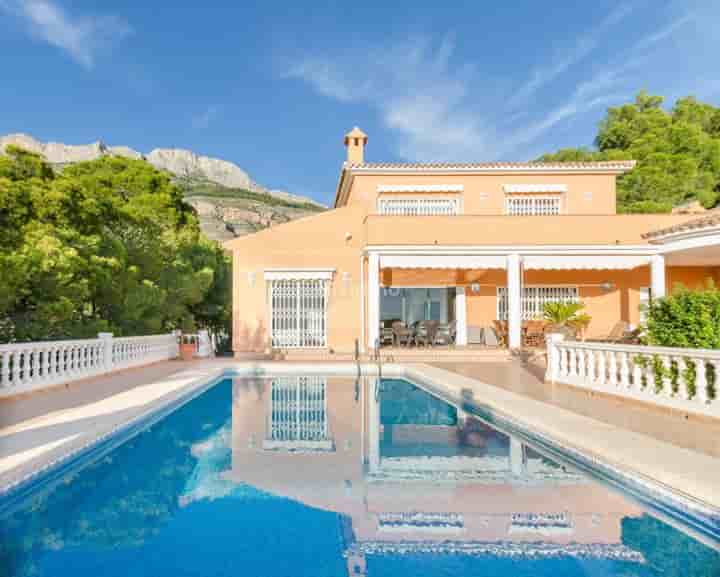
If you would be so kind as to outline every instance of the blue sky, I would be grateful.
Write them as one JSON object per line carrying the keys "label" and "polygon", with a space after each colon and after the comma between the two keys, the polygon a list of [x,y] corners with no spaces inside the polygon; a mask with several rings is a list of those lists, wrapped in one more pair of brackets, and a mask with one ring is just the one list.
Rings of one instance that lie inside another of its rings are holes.
{"label": "blue sky", "polygon": [[625,2],[525,1],[413,2],[276,2],[210,1],[202,3],[168,1],[0,0],[0,133],[27,132],[40,139],[82,143],[98,140],[147,152],[156,147],[181,147],[236,162],[262,184],[331,202],[344,152],[341,135],[356,124],[369,133],[367,160],[526,160],[563,146],[591,145],[597,124],[608,107],[631,99],[640,88],[673,99],[690,94],[720,105],[720,33],[720,1],[629,0]]}

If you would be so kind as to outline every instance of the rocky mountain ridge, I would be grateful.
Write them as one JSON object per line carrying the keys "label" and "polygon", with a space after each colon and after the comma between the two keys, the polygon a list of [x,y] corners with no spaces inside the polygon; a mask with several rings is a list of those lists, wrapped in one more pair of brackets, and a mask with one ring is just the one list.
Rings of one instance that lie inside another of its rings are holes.
{"label": "rocky mountain ridge", "polygon": [[43,143],[26,134],[21,133],[0,136],[0,153],[10,144],[43,155],[50,164],[59,169],[69,164],[96,159],[105,155],[114,155],[145,160],[156,167],[167,171],[175,175],[184,192],[185,199],[196,211],[202,228],[208,237],[222,241],[325,210],[325,206],[312,199],[279,190],[268,189],[254,181],[245,170],[229,161],[200,155],[185,149],[157,148],[146,155],[125,146],[109,146],[100,141],[85,145],[71,145],[55,142]]}
{"label": "rocky mountain ridge", "polygon": [[234,163],[224,160],[196,154],[190,150],[171,148],[156,148],[146,155],[126,146],[110,146],[101,141],[83,145],[70,145],[58,142],[50,142],[44,143],[23,132],[0,137],[0,152],[8,145],[15,145],[39,154],[43,155],[50,164],[61,167],[66,164],[97,159],[103,155],[114,155],[146,160],[157,168],[169,171],[179,177],[215,183],[227,188],[236,188],[273,196],[292,202],[312,204],[325,208],[322,204],[307,197],[292,194],[281,190],[269,189],[255,182],[248,173]]}

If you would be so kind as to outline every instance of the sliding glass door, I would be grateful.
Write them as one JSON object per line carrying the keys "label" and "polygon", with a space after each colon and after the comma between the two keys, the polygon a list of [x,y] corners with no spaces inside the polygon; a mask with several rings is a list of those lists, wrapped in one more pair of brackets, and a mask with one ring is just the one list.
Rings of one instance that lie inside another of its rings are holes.
{"label": "sliding glass door", "polygon": [[455,314],[454,302],[456,292],[455,287],[429,288],[407,288],[385,287],[381,289],[381,321],[386,322],[401,320],[408,326],[423,320],[435,320],[445,324],[454,320]]}

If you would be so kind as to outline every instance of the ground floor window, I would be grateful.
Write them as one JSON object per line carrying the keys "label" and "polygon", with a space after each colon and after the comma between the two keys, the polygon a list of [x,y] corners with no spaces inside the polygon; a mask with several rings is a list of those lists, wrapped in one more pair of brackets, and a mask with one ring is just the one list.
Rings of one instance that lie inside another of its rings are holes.
{"label": "ground floor window", "polygon": [[284,348],[312,348],[325,347],[327,343],[327,280],[321,279],[286,279],[271,281],[269,289],[270,293],[271,323],[271,343],[273,347]]}
{"label": "ground floor window", "polygon": [[413,288],[385,287],[381,289],[380,302],[380,321],[387,321],[402,320],[408,327],[417,321],[430,320],[436,320],[442,323],[451,322],[455,317],[454,309],[456,292],[455,287],[447,288]]}
{"label": "ground floor window", "polygon": [[[521,308],[522,314],[522,320],[542,319],[545,304],[549,302],[579,302],[579,296],[578,288],[570,286],[524,286],[523,291]],[[508,300],[507,287],[497,287],[497,320],[508,320]]]}

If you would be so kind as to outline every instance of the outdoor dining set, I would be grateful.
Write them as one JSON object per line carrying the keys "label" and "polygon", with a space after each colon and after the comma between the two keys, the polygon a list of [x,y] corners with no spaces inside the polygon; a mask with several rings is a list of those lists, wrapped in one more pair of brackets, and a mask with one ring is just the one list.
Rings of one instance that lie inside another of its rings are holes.
{"label": "outdoor dining set", "polygon": [[[435,320],[420,320],[408,325],[401,320],[381,321],[380,328],[380,336],[381,344],[385,346],[404,347],[418,346],[431,347],[437,345],[456,345],[457,334],[456,321],[445,323]],[[504,346],[507,342],[508,328],[507,321],[494,321],[493,325],[483,327],[468,326],[467,333],[467,343],[488,346]],[[523,342],[525,346],[537,347],[543,345],[545,336],[546,322],[529,320],[523,323],[522,331],[523,335]]]}

